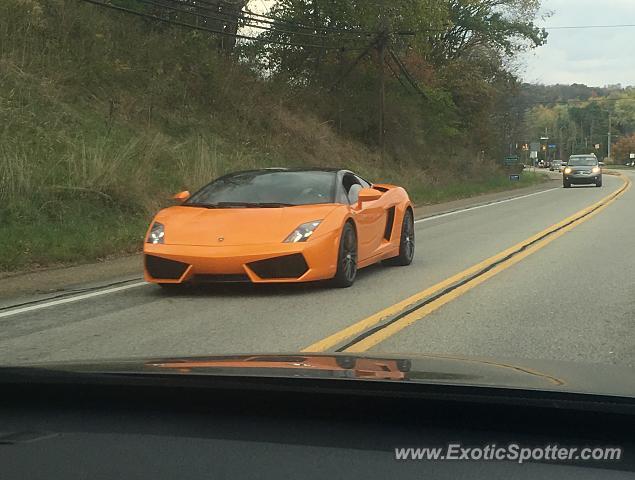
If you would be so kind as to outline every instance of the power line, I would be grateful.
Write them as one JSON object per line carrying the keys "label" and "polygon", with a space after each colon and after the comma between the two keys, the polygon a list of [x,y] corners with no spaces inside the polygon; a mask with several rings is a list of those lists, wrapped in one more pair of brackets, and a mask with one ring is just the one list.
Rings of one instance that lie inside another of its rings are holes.
{"label": "power line", "polygon": [[426,98],[427,98],[427,94],[420,88],[417,82],[411,74],[403,63],[395,53],[393,49],[389,49],[389,53],[391,57],[395,62],[410,84],[419,94]]}
{"label": "power line", "polygon": [[612,25],[580,25],[562,26],[548,27],[544,27],[545,30],[556,30],[577,29],[592,29],[623,28],[628,28],[635,27],[635,24],[614,24]]}
{"label": "power line", "polygon": [[392,73],[395,78],[397,79],[404,89],[410,93],[411,90],[408,87],[404,82],[401,77],[395,70],[388,60],[386,63],[389,69]]}
{"label": "power line", "polygon": [[[264,23],[278,24],[283,23],[298,28],[308,29],[313,31],[317,29],[339,33],[351,33],[361,35],[375,35],[376,32],[358,29],[353,27],[347,28],[341,28],[326,26],[313,26],[304,24],[300,22],[296,22],[278,17],[256,13],[245,8],[242,10],[247,16],[254,17],[252,20]],[[218,3],[214,3],[207,0],[188,0],[191,2],[199,3],[213,8],[218,6],[219,3],[229,5],[233,5],[232,3],[222,0],[218,0]],[[238,14],[232,12],[228,12],[224,15],[237,16]],[[257,18],[263,19],[258,21]]]}
{"label": "power line", "polygon": [[604,102],[631,101],[635,101],[635,98],[628,97],[624,98],[615,98],[595,97],[591,97],[587,99],[554,100],[553,101],[547,100],[540,101],[520,102],[529,105],[567,105],[583,103],[588,103],[590,104]]}
{"label": "power line", "polygon": [[370,51],[372,49],[376,47],[380,40],[380,35],[369,44],[366,47],[355,59],[351,65],[340,75],[329,89],[328,91],[331,92],[344,78],[350,74],[357,65]]}
{"label": "power line", "polygon": [[[571,30],[594,29],[630,28],[635,27],[635,24],[609,24],[605,25],[566,25],[550,27],[539,27],[540,29],[548,31],[555,30]],[[445,33],[454,28],[462,28],[468,31],[474,30],[470,27],[458,24],[449,24],[441,27],[429,28],[422,28],[405,32],[399,32],[403,35],[432,34]]]}
{"label": "power line", "polygon": [[[335,32],[357,35],[358,36],[369,35],[370,33],[349,29],[332,29],[328,27],[320,26],[311,27],[292,22],[288,22],[254,13],[248,10],[242,10],[241,13],[218,11],[215,7],[219,6],[211,3],[200,0],[178,1],[180,0],[169,0],[175,3],[192,6],[197,9],[202,9],[213,12],[215,14],[224,16],[226,20],[234,19],[260,23],[271,25],[287,24],[287,26],[306,30],[311,30],[311,32],[291,32],[278,29],[281,33],[320,36],[325,34],[312,33],[317,30],[329,31],[331,30]],[[247,26],[252,26],[258,28],[264,28],[257,25],[250,24]]]}
{"label": "power line", "polygon": [[[293,27],[305,29],[313,31],[318,30],[328,32],[347,34],[354,34],[360,36],[374,36],[379,33],[374,30],[366,30],[355,27],[335,27],[323,25],[307,25],[303,23],[289,20],[283,18],[256,13],[245,8],[242,11],[245,16],[251,20],[263,23],[268,23],[273,25],[280,24],[286,24]],[[214,7],[218,7],[217,3],[213,3],[215,0],[184,0],[193,3],[206,5],[208,9],[211,8],[215,11]],[[404,36],[413,36],[416,32],[408,30],[409,31],[394,31],[389,33],[393,35]],[[241,15],[233,12],[224,12],[222,14],[235,17]],[[233,5],[232,3],[222,0],[218,0],[218,3]]]}
{"label": "power line", "polygon": [[[235,21],[224,17],[220,17],[216,15],[212,15],[201,13],[194,11],[185,10],[181,8],[152,0],[134,0],[140,3],[167,9],[172,11],[206,19],[224,21]],[[277,29],[277,28],[266,27],[245,21],[246,22],[242,22],[242,26],[246,26],[263,30],[290,35],[299,35],[308,36],[316,38],[325,39],[327,36],[308,32],[295,32]],[[186,5],[185,3],[172,0],[164,0],[176,4]],[[236,24],[240,20],[250,20],[246,17],[239,17],[236,18]]]}
{"label": "power line", "polygon": [[[355,34],[361,36],[370,36],[375,35],[379,32],[372,30],[365,30],[354,27],[344,28],[340,28],[322,25],[318,26],[308,26],[301,23],[294,22],[277,17],[270,17],[254,13],[248,10],[244,10],[248,15],[265,18],[265,19],[270,20],[275,24],[279,23],[288,24],[295,27],[308,29],[311,30],[319,30],[328,31],[336,33],[349,34]],[[409,31],[396,31],[388,32],[392,35],[405,36],[413,36],[416,32],[408,30]],[[261,21],[265,20],[258,20]]]}
{"label": "power line", "polygon": [[294,46],[310,48],[316,48],[328,50],[335,50],[356,51],[360,49],[345,47],[334,47],[315,44],[291,42],[287,42],[279,40],[256,37],[235,33],[231,33],[202,26],[174,20],[169,20],[158,16],[111,4],[108,4],[98,0],[82,0],[82,1],[105,8],[119,11],[145,18],[168,24],[176,25],[188,28],[240,39],[258,41],[267,44],[272,44],[290,46]]}

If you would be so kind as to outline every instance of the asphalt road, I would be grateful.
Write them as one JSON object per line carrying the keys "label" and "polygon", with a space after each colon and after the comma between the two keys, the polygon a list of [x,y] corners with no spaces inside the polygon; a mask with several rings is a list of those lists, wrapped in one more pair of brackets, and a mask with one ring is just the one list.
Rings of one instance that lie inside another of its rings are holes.
{"label": "asphalt road", "polygon": [[[525,240],[617,191],[625,182],[618,177],[605,175],[603,188],[587,187],[559,188],[517,199],[417,222],[417,251],[414,263],[408,267],[373,266],[361,271],[354,287],[347,289],[331,289],[320,285],[254,286],[233,285],[204,287],[171,296],[154,286],[125,282],[106,294],[101,290],[83,292],[86,298],[62,304],[38,303],[27,305],[30,311],[0,310],[0,364],[49,361],[263,352],[286,352],[304,349],[386,309],[391,313],[374,326],[386,324],[403,309],[393,306]],[[630,189],[602,209],[522,259],[457,295],[432,312],[412,313],[416,318],[407,326],[362,350],[371,352],[416,353],[567,360],[635,366],[635,258],[630,251],[635,232],[633,217],[635,189]],[[358,327],[349,335],[341,334],[336,343],[320,349],[341,349],[366,330]]]}

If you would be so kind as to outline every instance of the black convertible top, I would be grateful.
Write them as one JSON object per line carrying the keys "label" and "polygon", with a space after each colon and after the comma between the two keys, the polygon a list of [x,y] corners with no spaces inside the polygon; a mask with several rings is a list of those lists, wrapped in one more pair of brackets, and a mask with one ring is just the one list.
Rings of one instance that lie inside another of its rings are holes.
{"label": "black convertible top", "polygon": [[252,169],[246,170],[242,170],[230,172],[218,178],[223,178],[231,176],[249,173],[282,172],[317,172],[336,173],[342,171],[348,171],[347,169],[332,167],[267,167],[269,168]]}

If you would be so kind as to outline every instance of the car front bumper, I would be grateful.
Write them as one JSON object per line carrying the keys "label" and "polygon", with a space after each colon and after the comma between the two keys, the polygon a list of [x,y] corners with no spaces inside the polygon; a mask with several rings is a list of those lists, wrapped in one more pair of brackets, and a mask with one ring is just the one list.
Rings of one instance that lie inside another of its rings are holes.
{"label": "car front bumper", "polygon": [[246,282],[262,283],[305,282],[332,278],[336,273],[339,241],[339,232],[335,231],[300,243],[259,244],[235,246],[202,246],[188,245],[144,244],[144,277],[146,281],[154,283],[169,283]]}
{"label": "car front bumper", "polygon": [[601,181],[602,175],[600,174],[592,174],[588,175],[580,174],[575,175],[563,175],[563,181],[572,184],[594,184]]}

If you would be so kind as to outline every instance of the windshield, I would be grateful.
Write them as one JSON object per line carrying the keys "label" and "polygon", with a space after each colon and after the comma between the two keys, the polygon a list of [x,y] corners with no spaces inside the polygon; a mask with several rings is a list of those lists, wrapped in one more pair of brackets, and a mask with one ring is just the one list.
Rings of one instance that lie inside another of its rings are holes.
{"label": "windshield", "polygon": [[334,198],[336,174],[334,172],[304,171],[293,172],[289,171],[256,171],[227,175],[209,184],[193,195],[184,205],[191,205],[246,204],[269,204],[300,205],[334,203]]}
{"label": "windshield", "polygon": [[250,361],[250,375],[263,375],[267,368],[282,368],[291,381],[315,371],[328,378],[467,383],[565,390],[576,387],[566,374],[576,368],[587,374],[584,388],[622,388],[625,375],[594,373],[620,366],[635,379],[635,255],[630,254],[635,233],[635,114],[635,1],[527,0],[0,0],[0,366],[61,362],[103,363],[132,358],[145,373],[168,369],[176,375],[205,365],[205,375]]}
{"label": "windshield", "polygon": [[594,166],[598,165],[598,161],[597,158],[593,157],[571,157],[568,162],[568,166]]}

